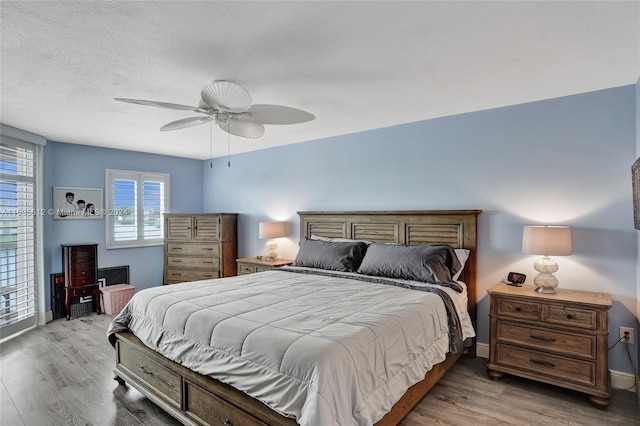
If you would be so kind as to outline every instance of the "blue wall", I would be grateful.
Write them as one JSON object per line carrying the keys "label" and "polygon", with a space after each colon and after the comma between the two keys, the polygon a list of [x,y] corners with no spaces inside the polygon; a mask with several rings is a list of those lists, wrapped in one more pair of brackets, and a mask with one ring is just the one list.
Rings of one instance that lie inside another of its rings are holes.
{"label": "blue wall", "polygon": [[[613,293],[614,305],[610,312],[610,343],[616,342],[618,325],[634,326],[636,322],[636,232],[634,228],[629,168],[636,154],[635,116],[635,85],[596,92],[435,119],[236,155],[232,157],[232,168],[226,167],[226,158],[216,159],[211,170],[208,161],[203,162],[205,211],[239,212],[239,256],[251,256],[261,253],[264,242],[258,239],[258,222],[271,219],[291,222],[292,235],[279,246],[280,257],[295,257],[299,235],[297,210],[481,209],[485,211],[479,218],[479,342],[488,343],[488,301],[485,291],[512,270],[524,272],[532,282],[534,256],[521,254],[522,226],[530,224],[563,224],[572,226],[574,250],[573,256],[557,258],[561,268],[557,274],[561,287]],[[631,372],[623,350],[617,348],[610,354],[610,368]]]}
{"label": "blue wall", "polygon": [[[170,173],[170,212],[203,212],[203,175],[201,165],[201,161],[174,157],[48,141],[44,149],[44,208],[57,207],[52,205],[53,187],[105,188],[105,169],[117,169],[137,171]],[[44,259],[46,298],[46,308],[50,310],[50,297],[49,274],[62,272],[60,243],[98,243],[99,268],[124,265],[130,265],[130,280],[137,290],[162,284],[163,258],[163,250],[161,246],[106,250],[106,227],[105,220],[77,220],[71,221],[55,220],[50,216],[44,216]]]}

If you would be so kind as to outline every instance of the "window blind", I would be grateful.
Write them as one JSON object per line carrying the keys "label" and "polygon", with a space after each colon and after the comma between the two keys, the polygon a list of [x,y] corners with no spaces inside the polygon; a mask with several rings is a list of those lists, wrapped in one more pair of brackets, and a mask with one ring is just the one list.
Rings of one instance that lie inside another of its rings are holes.
{"label": "window blind", "polygon": [[0,313],[0,328],[34,316],[36,312],[35,247],[35,218],[42,213],[36,209],[35,198],[35,149],[24,144],[11,144],[4,139],[0,149]]}

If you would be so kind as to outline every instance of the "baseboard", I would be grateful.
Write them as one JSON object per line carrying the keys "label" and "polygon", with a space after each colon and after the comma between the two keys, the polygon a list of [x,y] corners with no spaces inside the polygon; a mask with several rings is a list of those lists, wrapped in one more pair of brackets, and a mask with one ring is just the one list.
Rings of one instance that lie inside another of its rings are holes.
{"label": "baseboard", "polygon": [[[622,372],[614,370],[610,370],[611,380],[611,387],[614,389],[625,390],[633,392],[636,392],[635,386],[635,378],[633,374],[629,373]],[[478,357],[489,358],[489,344],[477,342],[476,347],[476,353]]]}
{"label": "baseboard", "polygon": [[632,392],[636,392],[635,385],[635,378],[633,374],[629,373],[622,372],[614,370],[610,370],[611,380],[611,386],[613,389],[626,390]]}
{"label": "baseboard", "polygon": [[48,323],[52,321],[53,319],[53,311],[50,310],[45,312],[45,323]]}
{"label": "baseboard", "polygon": [[487,358],[488,360],[489,356],[489,344],[477,342],[476,347],[476,353],[478,357]]}

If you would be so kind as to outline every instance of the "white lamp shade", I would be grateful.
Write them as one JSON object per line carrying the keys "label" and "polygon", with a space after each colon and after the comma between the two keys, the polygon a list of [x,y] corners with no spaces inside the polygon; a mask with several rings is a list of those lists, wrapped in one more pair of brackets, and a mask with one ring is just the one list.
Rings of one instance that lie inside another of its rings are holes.
{"label": "white lamp shade", "polygon": [[260,222],[259,225],[259,239],[271,239],[284,237],[286,235],[285,228],[285,222]]}
{"label": "white lamp shade", "polygon": [[569,226],[525,226],[523,232],[522,252],[526,254],[534,254],[548,256],[567,256],[572,254],[571,231]]}

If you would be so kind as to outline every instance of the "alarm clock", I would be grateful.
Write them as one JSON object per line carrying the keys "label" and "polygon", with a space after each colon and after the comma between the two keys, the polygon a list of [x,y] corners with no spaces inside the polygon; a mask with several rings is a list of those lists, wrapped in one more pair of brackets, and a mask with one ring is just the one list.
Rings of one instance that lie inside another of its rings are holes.
{"label": "alarm clock", "polygon": [[524,283],[526,279],[526,275],[524,274],[519,273],[515,272],[509,272],[507,277],[508,285],[510,285],[520,287]]}

